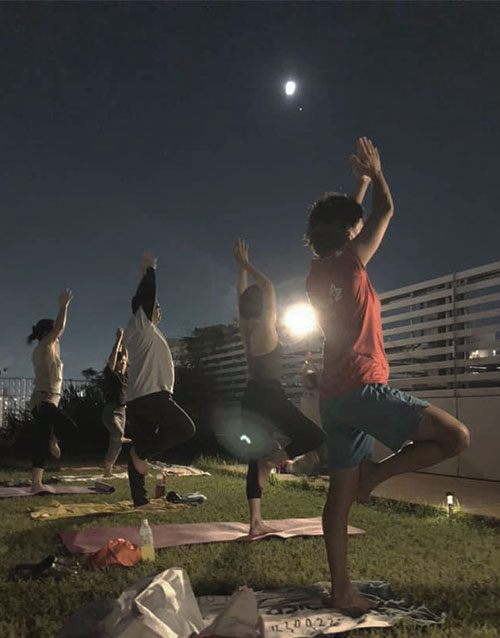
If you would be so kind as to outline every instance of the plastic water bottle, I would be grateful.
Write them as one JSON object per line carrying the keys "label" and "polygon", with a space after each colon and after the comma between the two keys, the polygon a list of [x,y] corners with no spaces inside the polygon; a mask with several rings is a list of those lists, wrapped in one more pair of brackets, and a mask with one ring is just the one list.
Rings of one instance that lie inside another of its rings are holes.
{"label": "plastic water bottle", "polygon": [[155,553],[153,537],[152,531],[147,519],[143,519],[139,532],[140,543],[141,559],[145,561],[155,561]]}
{"label": "plastic water bottle", "polygon": [[165,496],[165,481],[166,477],[165,473],[161,474],[157,474],[156,478],[155,493],[155,498],[161,498]]}

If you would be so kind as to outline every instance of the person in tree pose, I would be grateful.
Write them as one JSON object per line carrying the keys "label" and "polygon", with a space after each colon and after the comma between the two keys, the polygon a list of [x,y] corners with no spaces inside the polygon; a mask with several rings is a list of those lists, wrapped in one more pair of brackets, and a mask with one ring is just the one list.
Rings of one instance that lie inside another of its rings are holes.
{"label": "person in tree pose", "polygon": [[[248,246],[243,240],[237,240],[234,246],[233,255],[239,267],[237,286],[240,330],[248,364],[249,380],[241,403],[243,423],[252,435],[249,439],[262,439],[258,458],[251,458],[248,467],[246,490],[250,513],[250,537],[273,531],[261,518],[261,495],[272,468],[279,466],[287,459],[291,459],[318,447],[324,439],[322,429],[304,416],[287,398],[280,381],[281,373],[282,348],[278,338],[276,298],[272,281],[249,261]],[[255,284],[247,287],[247,272],[253,277]]]}
{"label": "person in tree pose", "polygon": [[[306,285],[311,304],[316,310],[324,337],[323,372],[320,383],[320,409],[326,440],[330,487],[323,515],[324,535],[332,581],[331,603],[333,607],[358,613],[372,607],[372,602],[355,590],[350,581],[346,562],[348,513],[354,500],[365,501],[376,486],[390,477],[430,466],[461,453],[469,444],[469,433],[465,425],[443,410],[388,385],[389,368],[383,344],[380,302],[367,274],[366,267],[380,245],[393,215],[393,200],[382,171],[379,153],[370,140],[363,137],[357,141],[357,154],[350,157],[356,180],[355,191],[351,197],[333,193],[324,195],[311,206],[308,219],[306,238],[314,254]],[[370,459],[373,439],[377,439],[395,452],[377,464]],[[361,202],[370,182],[372,186],[372,211],[364,224]]]}
{"label": "person in tree pose", "polygon": [[32,396],[28,404],[32,412],[34,419],[32,430],[32,471],[31,492],[36,493],[46,489],[42,483],[45,461],[49,455],[57,459],[61,456],[59,440],[64,440],[76,426],[73,420],[58,407],[60,402],[63,377],[63,364],[60,357],[60,338],[65,330],[68,308],[73,296],[68,288],[59,295],[59,312],[55,321],[51,319],[41,319],[32,327],[32,331],[27,340],[29,345],[34,341],[38,342],[32,353],[32,360],[34,372],[34,384]]}
{"label": "person in tree pose", "polygon": [[104,462],[104,477],[113,477],[113,467],[122,449],[122,444],[131,441],[124,435],[126,420],[126,405],[125,392],[127,380],[128,353],[123,344],[123,336],[124,332],[122,328],[118,328],[114,345],[103,373],[105,406],[102,413],[101,419],[109,434],[109,442]]}
{"label": "person in tree pose", "polygon": [[148,460],[160,460],[168,450],[190,439],[195,433],[194,423],[188,415],[173,399],[174,377],[174,364],[171,352],[165,337],[157,327],[161,319],[161,309],[156,297],[156,273],[157,259],[152,255],[146,252],[143,257],[142,277],[135,295],[132,300],[132,316],[126,328],[123,341],[129,355],[128,383],[126,390],[128,424],[132,441],[128,466],[129,481],[132,499],[135,507],[154,509],[147,497],[145,478],[149,471]]}

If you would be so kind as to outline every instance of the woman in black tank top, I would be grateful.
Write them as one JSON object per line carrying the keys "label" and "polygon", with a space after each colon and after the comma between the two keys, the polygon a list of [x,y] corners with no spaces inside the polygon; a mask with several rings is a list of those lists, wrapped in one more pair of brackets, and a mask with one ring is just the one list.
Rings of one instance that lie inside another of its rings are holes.
{"label": "woman in black tank top", "polygon": [[[239,267],[237,284],[240,331],[247,358],[249,377],[247,386],[242,399],[242,419],[250,449],[246,491],[250,513],[250,536],[256,536],[275,531],[262,520],[260,504],[262,492],[272,469],[285,461],[317,448],[323,442],[323,432],[317,425],[305,417],[287,398],[281,384],[282,347],[278,340],[276,298],[273,284],[270,279],[249,262],[247,244],[241,239],[234,244],[233,255]],[[247,287],[247,272],[253,277],[255,284]]]}

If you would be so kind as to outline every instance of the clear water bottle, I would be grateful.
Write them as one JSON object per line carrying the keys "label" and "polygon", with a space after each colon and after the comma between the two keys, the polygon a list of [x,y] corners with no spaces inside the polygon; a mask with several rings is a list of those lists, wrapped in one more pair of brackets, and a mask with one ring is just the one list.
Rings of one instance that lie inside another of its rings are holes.
{"label": "clear water bottle", "polygon": [[155,561],[155,553],[153,537],[152,531],[147,519],[143,519],[139,532],[140,543],[141,559],[145,561]]}

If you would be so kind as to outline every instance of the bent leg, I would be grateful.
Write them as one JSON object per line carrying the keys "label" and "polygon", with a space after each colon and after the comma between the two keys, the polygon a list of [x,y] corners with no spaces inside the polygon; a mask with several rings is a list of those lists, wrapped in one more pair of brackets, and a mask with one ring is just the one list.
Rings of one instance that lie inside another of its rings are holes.
{"label": "bent leg", "polygon": [[277,417],[279,430],[292,441],[285,448],[289,458],[294,458],[315,450],[323,444],[324,440],[324,433],[321,427],[306,417],[291,401],[286,399],[284,392],[277,405]]}
{"label": "bent leg", "polygon": [[105,463],[109,475],[111,472],[111,468],[115,463],[122,449],[122,442],[125,423],[125,418],[124,413],[118,410],[110,408],[110,409],[104,411],[102,421],[109,433],[109,442],[107,451],[105,457]]}
{"label": "bent leg", "polygon": [[413,442],[405,446],[398,452],[377,463],[365,460],[361,466],[361,476],[358,496],[359,500],[365,500],[373,489],[379,484],[396,475],[425,468],[457,455],[467,448],[470,442],[470,435],[466,426],[450,414],[436,406],[431,405],[420,411],[422,418],[412,439]]}

